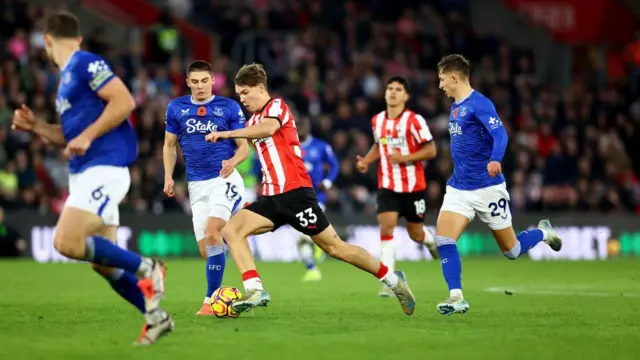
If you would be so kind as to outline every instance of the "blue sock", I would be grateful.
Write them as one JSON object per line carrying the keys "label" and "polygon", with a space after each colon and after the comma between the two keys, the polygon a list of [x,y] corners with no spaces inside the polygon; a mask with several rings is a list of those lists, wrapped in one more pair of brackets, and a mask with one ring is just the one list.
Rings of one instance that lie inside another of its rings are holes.
{"label": "blue sock", "polygon": [[461,276],[462,269],[460,257],[457,248],[455,240],[442,236],[436,236],[435,240],[441,261],[443,275],[448,286],[449,290],[462,289]]}
{"label": "blue sock", "polygon": [[85,239],[86,250],[85,251],[85,260],[98,264],[122,269],[132,274],[136,274],[138,271],[142,262],[142,258],[140,255],[119,247],[104,237],[98,236],[92,236]]}
{"label": "blue sock", "polygon": [[210,297],[216,289],[220,287],[222,283],[226,263],[225,250],[225,245],[216,245],[214,246],[206,246],[207,256],[206,270],[207,288],[206,297]]}
{"label": "blue sock", "polygon": [[526,253],[532,248],[544,239],[544,233],[539,229],[533,229],[528,231],[524,231],[517,235],[517,240],[518,240],[512,249],[503,253],[505,257],[514,260]]}
{"label": "blue sock", "polygon": [[110,275],[106,277],[112,288],[123,298],[138,309],[141,313],[145,314],[145,299],[140,289],[137,285],[138,279],[134,274],[127,272],[122,269],[115,269]]}

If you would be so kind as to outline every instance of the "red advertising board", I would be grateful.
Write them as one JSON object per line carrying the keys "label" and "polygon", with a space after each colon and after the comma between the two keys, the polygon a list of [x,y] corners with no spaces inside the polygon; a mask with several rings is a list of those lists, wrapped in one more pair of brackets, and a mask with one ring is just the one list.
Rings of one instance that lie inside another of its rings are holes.
{"label": "red advertising board", "polygon": [[525,15],[532,23],[546,27],[558,40],[572,44],[583,44],[604,42],[617,43],[626,43],[633,37],[633,29],[637,29],[637,18],[623,5],[614,0],[591,0],[587,2],[583,0],[502,0],[508,7]]}

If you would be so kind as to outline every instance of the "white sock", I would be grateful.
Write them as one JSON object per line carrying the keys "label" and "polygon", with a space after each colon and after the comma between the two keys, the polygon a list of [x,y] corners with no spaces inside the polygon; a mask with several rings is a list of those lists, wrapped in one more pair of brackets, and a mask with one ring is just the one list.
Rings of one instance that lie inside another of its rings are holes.
{"label": "white sock", "polygon": [[423,244],[434,244],[435,242],[435,238],[431,232],[430,232],[426,226],[422,228],[424,232]]}
{"label": "white sock", "polygon": [[381,246],[380,261],[384,264],[389,268],[389,273],[393,273],[395,266],[395,257],[396,243],[394,239],[389,240],[381,240]]}
{"label": "white sock", "polygon": [[543,234],[543,240],[548,240],[549,236],[548,231],[544,229],[539,229]]}
{"label": "white sock", "polygon": [[399,280],[398,276],[389,268],[389,270],[385,276],[380,279],[381,282],[390,287],[394,287],[398,284]]}
{"label": "white sock", "polygon": [[209,297],[205,297],[203,303],[204,304],[210,304],[211,300],[211,298]]}
{"label": "white sock", "polygon": [[461,289],[451,289],[450,292],[450,298],[459,299],[463,299],[463,294]]}
{"label": "white sock", "polygon": [[245,290],[264,290],[263,287],[262,283],[259,277],[255,277],[243,281],[243,283]]}

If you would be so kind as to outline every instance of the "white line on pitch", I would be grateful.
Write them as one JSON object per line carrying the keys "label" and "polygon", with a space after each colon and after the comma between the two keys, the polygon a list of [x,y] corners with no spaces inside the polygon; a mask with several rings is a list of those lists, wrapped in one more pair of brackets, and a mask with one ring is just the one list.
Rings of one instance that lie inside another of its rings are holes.
{"label": "white line on pitch", "polygon": [[484,289],[485,292],[496,293],[503,293],[506,291],[513,293],[515,295],[519,294],[542,295],[567,296],[603,297],[629,297],[638,298],[640,297],[640,293],[608,292],[567,291],[551,289],[535,289],[523,287],[515,287],[511,288],[503,287],[490,287]]}

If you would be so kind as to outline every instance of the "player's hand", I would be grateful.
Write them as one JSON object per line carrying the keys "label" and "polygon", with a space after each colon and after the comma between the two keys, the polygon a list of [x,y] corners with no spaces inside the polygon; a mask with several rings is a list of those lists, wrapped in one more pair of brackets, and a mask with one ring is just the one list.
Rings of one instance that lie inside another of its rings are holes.
{"label": "player's hand", "polygon": [[75,156],[83,156],[87,151],[91,145],[92,141],[89,137],[84,134],[80,134],[80,135],[70,141],[67,145],[64,151],[64,155],[68,158]]}
{"label": "player's hand", "polygon": [[12,130],[33,131],[36,123],[35,117],[33,111],[25,105],[22,105],[20,109],[16,109],[13,116],[12,123]]}
{"label": "player's hand", "polygon": [[500,162],[496,161],[492,161],[487,165],[487,169],[490,176],[494,177],[498,175],[502,172]]}
{"label": "player's hand", "polygon": [[168,197],[172,197],[175,195],[174,188],[175,183],[173,179],[171,178],[165,178],[165,181],[163,190],[164,194],[168,196]]}
{"label": "player's hand", "polygon": [[364,158],[358,155],[356,157],[356,167],[358,171],[362,173],[366,173],[368,170],[368,165],[364,160]]}
{"label": "player's hand", "polygon": [[396,164],[400,163],[405,162],[404,155],[402,155],[400,151],[396,150],[388,156],[388,158],[391,164]]}
{"label": "player's hand", "polygon": [[223,131],[219,132],[213,132],[205,136],[205,140],[208,142],[217,142],[217,141],[229,138],[229,132],[227,131]]}
{"label": "player's hand", "polygon": [[233,160],[229,159],[230,160],[223,160],[222,163],[222,167],[220,171],[220,175],[222,178],[226,178],[230,176],[233,172],[235,168],[236,164]]}

